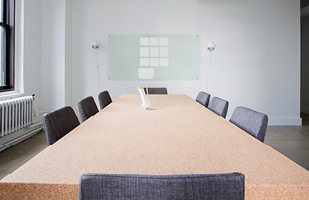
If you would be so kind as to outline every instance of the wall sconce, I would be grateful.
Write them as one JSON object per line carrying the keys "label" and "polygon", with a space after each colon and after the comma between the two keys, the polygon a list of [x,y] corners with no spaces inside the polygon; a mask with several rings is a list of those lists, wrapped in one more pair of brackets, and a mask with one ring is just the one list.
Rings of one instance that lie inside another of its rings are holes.
{"label": "wall sconce", "polygon": [[99,43],[97,41],[93,41],[92,44],[92,48],[94,49],[98,49],[99,47]]}
{"label": "wall sconce", "polygon": [[213,51],[216,47],[215,43],[212,42],[207,45],[207,49],[210,51]]}

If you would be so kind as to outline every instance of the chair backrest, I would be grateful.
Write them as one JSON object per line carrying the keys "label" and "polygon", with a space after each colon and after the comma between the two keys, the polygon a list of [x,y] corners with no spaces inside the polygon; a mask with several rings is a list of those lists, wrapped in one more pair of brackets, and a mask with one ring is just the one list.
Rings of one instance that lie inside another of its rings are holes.
{"label": "chair backrest", "polygon": [[[148,87],[148,93],[151,94],[168,94],[167,90],[168,89],[164,87],[160,88],[153,88],[149,87],[151,88]],[[145,93],[147,93],[146,89],[144,86]]]}
{"label": "chair backrest", "polygon": [[91,96],[89,96],[83,99],[78,102],[78,107],[81,119],[82,122],[86,121],[88,118],[94,115],[99,112],[99,111],[97,107],[93,97]]}
{"label": "chair backrest", "polygon": [[98,98],[101,110],[107,106],[112,102],[112,100],[108,91],[104,91],[102,93],[101,91],[98,95]]}
{"label": "chair backrest", "polygon": [[229,121],[248,133],[255,137],[262,142],[264,142],[268,121],[268,116],[264,114],[250,109],[242,106],[236,108],[231,117]]}
{"label": "chair backrest", "polygon": [[198,97],[197,95],[196,101],[200,103],[202,105],[206,107],[208,106],[210,98],[210,94],[209,94],[205,92],[201,91],[200,93],[199,91]]}
{"label": "chair backrest", "polygon": [[192,199],[196,200],[203,199],[214,199],[239,200],[244,199],[244,175],[240,173],[230,173],[226,174],[213,174],[169,175],[123,175],[119,174],[115,175],[111,174],[83,174],[80,179],[79,188],[79,200],[102,199]]}
{"label": "chair backrest", "polygon": [[44,114],[43,119],[44,127],[46,135],[47,143],[49,145],[51,145],[57,141],[76,127],[80,124],[80,123],[74,111],[71,107],[67,106],[49,113]]}
{"label": "chair backrest", "polygon": [[222,118],[226,118],[229,102],[225,100],[218,97],[213,97],[210,101],[209,106],[208,104],[208,109],[209,109],[218,115],[224,117]]}

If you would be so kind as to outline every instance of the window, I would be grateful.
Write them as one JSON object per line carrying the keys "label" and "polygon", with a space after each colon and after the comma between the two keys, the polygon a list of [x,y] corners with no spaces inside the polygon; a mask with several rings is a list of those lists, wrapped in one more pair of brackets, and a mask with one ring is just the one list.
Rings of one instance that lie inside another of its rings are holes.
{"label": "window", "polygon": [[0,0],[0,92],[14,90],[14,41],[15,35],[14,37],[15,27],[14,29],[15,23],[15,0]]}

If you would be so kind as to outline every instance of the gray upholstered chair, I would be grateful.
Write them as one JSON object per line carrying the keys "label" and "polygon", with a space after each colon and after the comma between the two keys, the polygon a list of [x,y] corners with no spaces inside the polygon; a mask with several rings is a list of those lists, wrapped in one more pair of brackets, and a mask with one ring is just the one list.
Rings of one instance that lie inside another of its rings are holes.
{"label": "gray upholstered chair", "polygon": [[44,114],[43,119],[44,127],[48,146],[53,144],[61,138],[79,125],[80,123],[74,111],[71,107],[67,106],[49,113]]}
{"label": "gray upholstered chair", "polygon": [[213,174],[169,175],[132,175],[110,174],[83,174],[80,179],[79,188],[79,200],[86,200],[95,199],[99,200],[108,199],[187,199],[197,200],[202,199],[239,200],[244,199],[244,175],[240,173],[230,173],[226,174]]}
{"label": "gray upholstered chair", "polygon": [[98,94],[98,98],[101,110],[107,106],[112,102],[112,100],[108,91],[104,91]]}
{"label": "gray upholstered chair", "polygon": [[81,119],[82,122],[86,121],[88,118],[94,115],[99,112],[99,111],[94,100],[92,96],[89,96],[83,99],[78,102],[78,106],[79,112]]}
{"label": "gray upholstered chair", "polygon": [[208,107],[209,102],[210,98],[210,94],[209,94],[205,92],[201,91],[201,93],[200,91],[196,99],[197,102],[206,107]]}
{"label": "gray upholstered chair", "polygon": [[229,102],[225,100],[218,97],[213,97],[210,101],[209,106],[208,104],[208,109],[209,109],[218,115],[224,117],[222,118],[226,118]]}
{"label": "gray upholstered chair", "polygon": [[268,116],[262,113],[258,112],[242,106],[236,108],[231,117],[229,121],[248,133],[256,138],[262,142],[264,142],[268,121]]}
{"label": "gray upholstered chair", "polygon": [[[148,87],[148,93],[151,94],[168,94],[167,90],[168,89],[164,87],[160,88],[154,88]],[[145,93],[147,93],[146,88],[145,86],[144,91],[145,89]]]}

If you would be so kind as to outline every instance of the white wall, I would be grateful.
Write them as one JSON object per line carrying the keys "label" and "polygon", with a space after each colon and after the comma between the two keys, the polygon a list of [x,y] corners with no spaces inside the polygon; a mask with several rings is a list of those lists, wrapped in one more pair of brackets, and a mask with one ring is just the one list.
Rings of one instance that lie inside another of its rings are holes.
{"label": "white wall", "polygon": [[66,0],[65,3],[65,105],[71,105],[72,99],[72,0]]}
{"label": "white wall", "polygon": [[[41,102],[40,100],[42,96],[41,89],[41,27],[42,21],[41,4],[41,0],[19,0],[15,2],[20,6],[23,7],[23,18],[21,20],[23,24],[21,32],[15,34],[21,38],[22,45],[18,44],[22,51],[21,51],[23,55],[19,55],[16,62],[18,70],[23,70],[23,82],[24,88],[18,92],[23,92],[27,95],[35,94],[36,98],[34,104],[36,111],[40,110],[41,106]],[[35,121],[40,121],[42,118],[36,118]],[[20,53],[20,49],[16,48],[16,51]]]}
{"label": "white wall", "polygon": [[[205,89],[208,61],[207,43],[213,41],[218,46],[211,56],[212,67],[210,71],[208,85],[209,93],[213,96],[217,96],[229,100],[230,104],[227,118],[229,118],[236,106],[243,105],[267,114],[270,118],[269,125],[296,125],[301,123],[300,115],[300,6],[298,1],[292,0],[267,0],[261,1],[247,0],[147,0],[28,0],[25,2],[24,75],[25,93],[35,93],[39,97],[36,101],[39,110],[53,110],[65,105],[70,105],[74,107],[77,113],[77,101],[90,94],[96,98],[99,92],[96,68],[96,52],[91,47],[92,40],[97,40],[102,44],[99,50],[99,59],[101,86],[102,90],[108,90],[114,100],[124,93],[137,93],[137,86],[166,86],[170,94],[186,94],[195,99],[198,92]],[[107,35],[110,33],[195,34],[200,34],[200,80],[196,81],[107,81]]]}
{"label": "white wall", "polygon": [[[269,0],[265,1],[247,0],[189,0],[90,0],[72,0],[72,104],[75,108],[78,100],[88,95],[92,95],[96,99],[99,92],[96,70],[96,53],[91,47],[92,40],[97,40],[102,44],[99,50],[99,60],[101,84],[101,88],[109,91],[114,100],[122,94],[129,93],[137,93],[137,86],[166,86],[170,94],[187,94],[194,99],[200,90],[206,90],[205,86],[208,62],[207,43],[213,41],[218,46],[211,56],[212,67],[210,71],[208,86],[209,92],[212,96],[218,96],[228,100],[230,104],[227,119],[236,106],[243,105],[267,114],[270,118],[269,125],[296,125],[301,123],[300,114],[300,6],[298,1],[292,0]],[[111,33],[195,34],[200,34],[200,81],[107,81],[107,35]]]}
{"label": "white wall", "polygon": [[51,1],[47,0],[42,0],[42,37],[41,50],[42,48],[41,58],[42,74],[41,72],[42,81],[41,86],[42,84],[42,105],[46,110],[50,110],[61,107],[65,104],[65,100],[64,96],[65,92],[65,37],[65,12],[66,14],[65,5],[65,1],[61,0],[55,0]]}

